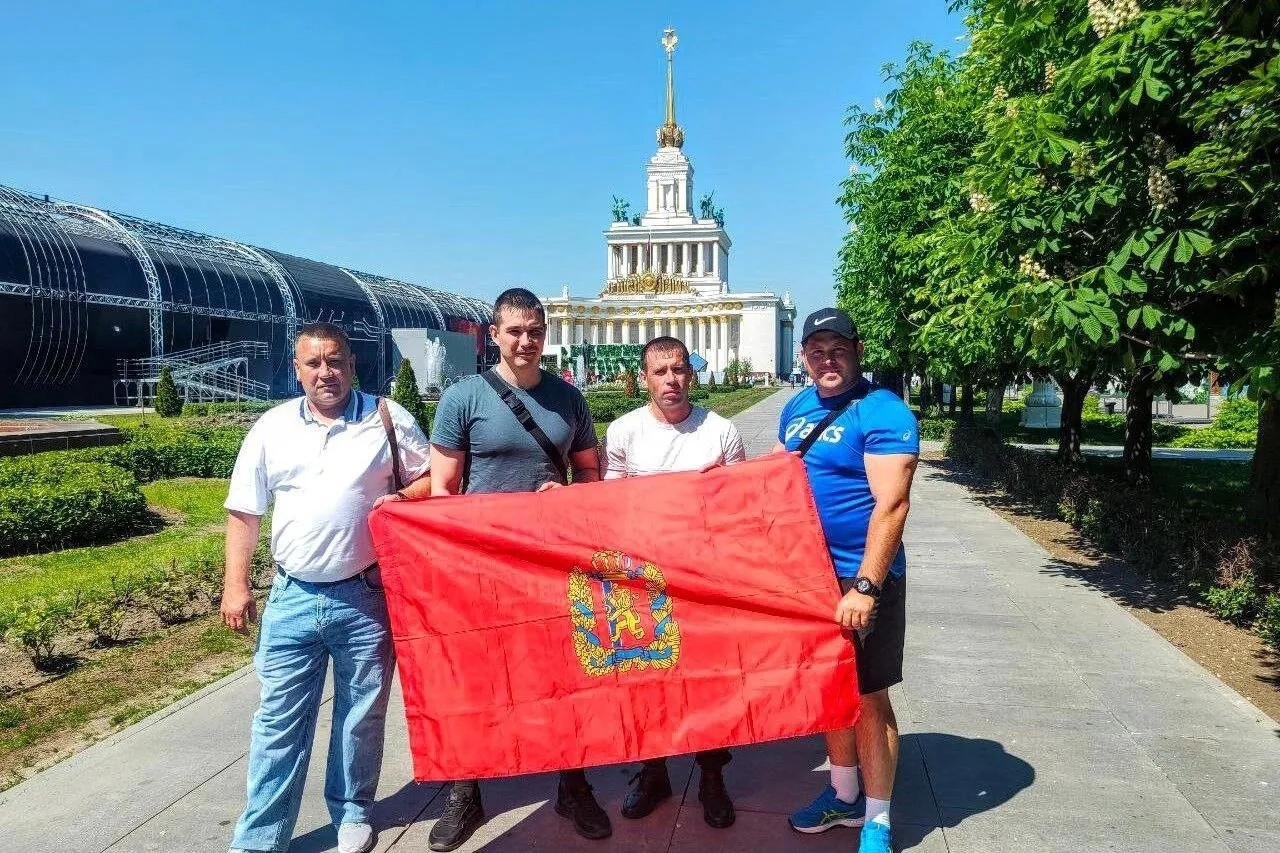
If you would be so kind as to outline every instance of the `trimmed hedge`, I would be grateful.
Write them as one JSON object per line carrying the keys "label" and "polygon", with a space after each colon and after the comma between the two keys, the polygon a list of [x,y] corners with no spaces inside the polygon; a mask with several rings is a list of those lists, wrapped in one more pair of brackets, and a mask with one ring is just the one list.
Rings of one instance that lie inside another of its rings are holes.
{"label": "trimmed hedge", "polygon": [[146,425],[137,427],[126,427],[121,430],[124,444],[66,452],[73,459],[83,462],[102,462],[128,470],[140,482],[180,477],[229,478],[236,456],[248,428],[233,426],[210,427],[196,426],[157,427]]}
{"label": "trimmed hedge", "polygon": [[146,502],[133,475],[122,467],[100,462],[81,461],[68,464],[69,452],[0,459],[0,554],[4,556],[73,547],[117,538],[136,529],[146,517]]}
{"label": "trimmed hedge", "polygon": [[1174,441],[1172,446],[1188,448],[1238,449],[1255,447],[1258,429],[1258,404],[1246,399],[1228,399],[1223,402],[1210,427],[1191,431]]}
{"label": "trimmed hedge", "polygon": [[252,401],[208,403],[185,403],[180,414],[184,418],[217,416],[227,414],[239,413],[262,414],[284,401]]}

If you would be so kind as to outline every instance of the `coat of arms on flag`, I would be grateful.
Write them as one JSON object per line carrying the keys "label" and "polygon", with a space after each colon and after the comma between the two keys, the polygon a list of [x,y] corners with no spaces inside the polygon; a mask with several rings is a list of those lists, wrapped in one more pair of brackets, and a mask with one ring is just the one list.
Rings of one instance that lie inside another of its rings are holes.
{"label": "coat of arms on flag", "polygon": [[[574,650],[584,671],[591,676],[646,668],[669,669],[677,664],[680,654],[680,631],[661,570],[653,563],[637,560],[618,551],[597,551],[592,558],[590,571],[575,566],[569,575],[568,586]],[[645,598],[642,613],[637,612],[637,593]],[[596,608],[597,599],[604,606]],[[601,631],[601,611],[604,617]]]}

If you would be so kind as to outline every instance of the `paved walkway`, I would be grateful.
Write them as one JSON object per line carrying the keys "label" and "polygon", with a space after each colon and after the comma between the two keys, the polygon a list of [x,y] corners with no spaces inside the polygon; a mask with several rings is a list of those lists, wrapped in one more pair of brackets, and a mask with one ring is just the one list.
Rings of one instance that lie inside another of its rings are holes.
{"label": "paved walkway", "polygon": [[[898,846],[919,851],[1195,851],[1280,851],[1280,742],[1278,726],[1106,597],[1091,589],[1029,540],[928,466],[921,466],[907,535],[911,582],[906,684],[893,691],[903,737],[893,817]],[[0,795],[0,837],[9,851],[137,851],[223,851],[244,799],[245,751],[257,686],[251,671],[241,671]],[[485,804],[491,819],[464,850],[505,851],[851,851],[857,834],[842,828],[814,837],[789,831],[783,815],[825,785],[821,739],[806,738],[737,750],[726,775],[740,814],[733,829],[716,831],[703,824],[690,760],[671,762],[677,796],[644,821],[627,821],[617,814],[631,768],[613,767],[590,771],[601,801],[615,820],[610,842],[581,841],[551,809],[554,775],[485,783]],[[428,831],[443,806],[439,786],[412,784],[399,702],[393,707],[377,822],[381,829],[379,850],[425,851]],[[330,851],[336,842],[323,807],[320,757],[313,766],[292,851]],[[752,452],[772,447],[777,413],[789,389],[736,418]]]}

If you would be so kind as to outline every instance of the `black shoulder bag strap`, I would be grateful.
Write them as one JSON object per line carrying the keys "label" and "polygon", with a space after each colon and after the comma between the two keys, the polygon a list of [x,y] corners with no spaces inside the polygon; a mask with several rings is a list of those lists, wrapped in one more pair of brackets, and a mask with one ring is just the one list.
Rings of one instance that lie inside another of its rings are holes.
{"label": "black shoulder bag strap", "polygon": [[395,492],[401,491],[404,487],[401,471],[400,458],[397,438],[388,407],[386,403],[386,398],[379,396],[377,400],[377,407],[388,442],[390,448],[393,470],[393,483]]}
{"label": "black shoulder bag strap", "polygon": [[566,462],[550,439],[534,419],[532,415],[507,384],[490,368],[481,374],[510,410],[522,426],[538,444],[556,469],[562,484],[567,483],[567,466]]}
{"label": "black shoulder bag strap", "polygon": [[868,384],[863,392],[852,397],[842,405],[830,411],[801,442],[796,451],[801,458],[813,446],[825,430],[854,403],[863,398],[871,391],[873,386]]}

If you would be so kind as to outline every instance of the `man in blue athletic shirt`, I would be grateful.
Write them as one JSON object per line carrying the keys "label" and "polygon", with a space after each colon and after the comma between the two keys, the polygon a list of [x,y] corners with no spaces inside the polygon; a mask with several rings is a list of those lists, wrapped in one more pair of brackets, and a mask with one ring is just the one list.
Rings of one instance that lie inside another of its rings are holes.
{"label": "man in blue athletic shirt", "polygon": [[843,595],[835,610],[835,619],[848,631],[855,646],[862,711],[855,727],[826,734],[832,782],[814,802],[789,816],[790,826],[803,833],[818,833],[838,825],[863,827],[858,853],[889,853],[889,810],[898,753],[898,731],[887,688],[901,682],[905,627],[905,555],[901,539],[909,507],[910,488],[919,453],[917,419],[902,400],[890,392],[876,387],[861,376],[862,343],[850,316],[837,308],[817,310],[806,319],[801,338],[802,356],[813,382],[787,404],[780,419],[778,452],[795,450],[832,411],[840,410],[804,455],[807,473]]}

